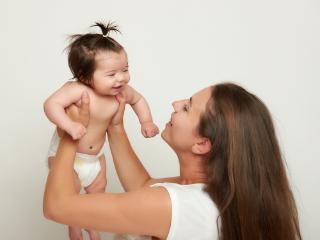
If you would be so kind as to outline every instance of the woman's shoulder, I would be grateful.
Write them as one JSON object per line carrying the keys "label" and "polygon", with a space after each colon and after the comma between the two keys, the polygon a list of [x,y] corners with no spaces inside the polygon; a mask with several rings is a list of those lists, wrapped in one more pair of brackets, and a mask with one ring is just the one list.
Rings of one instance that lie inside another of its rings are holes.
{"label": "woman's shoulder", "polygon": [[186,184],[182,184],[171,182],[163,182],[161,183],[157,183],[150,186],[153,187],[162,187],[166,188],[170,195],[174,195],[174,197],[184,198],[188,197],[187,200],[190,200],[202,198],[206,201],[211,205],[214,207],[213,202],[207,192],[204,191],[205,184],[204,183]]}
{"label": "woman's shoulder", "polygon": [[196,184],[181,185],[176,183],[156,183],[150,187],[164,187],[168,191],[171,201],[172,210],[171,223],[168,239],[214,239],[217,235],[216,220],[218,216],[218,211],[214,203],[208,194],[204,190],[205,184],[200,183]]}
{"label": "woman's shoulder", "polygon": [[210,213],[211,215],[218,216],[218,211],[213,201],[209,195],[204,189],[206,185],[202,183],[191,184],[185,185],[176,183],[168,182],[161,183],[157,183],[150,186],[153,187],[164,187],[167,191],[171,200],[172,208],[180,209],[179,211],[195,213],[195,210],[202,214]]}
{"label": "woman's shoulder", "polygon": [[198,191],[202,191],[204,189],[205,185],[204,183],[185,184],[180,184],[179,182],[171,181],[173,182],[158,182],[151,185],[149,186],[151,187],[155,187],[160,186],[172,188],[177,189],[184,191],[194,191],[192,190]]}

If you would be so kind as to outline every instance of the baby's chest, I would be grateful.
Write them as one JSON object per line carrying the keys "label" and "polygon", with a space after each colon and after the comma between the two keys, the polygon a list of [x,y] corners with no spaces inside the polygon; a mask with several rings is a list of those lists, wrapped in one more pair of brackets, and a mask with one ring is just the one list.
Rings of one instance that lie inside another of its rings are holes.
{"label": "baby's chest", "polygon": [[117,110],[119,105],[115,97],[102,97],[92,96],[90,99],[90,118],[95,121],[100,122],[105,122],[111,119]]}

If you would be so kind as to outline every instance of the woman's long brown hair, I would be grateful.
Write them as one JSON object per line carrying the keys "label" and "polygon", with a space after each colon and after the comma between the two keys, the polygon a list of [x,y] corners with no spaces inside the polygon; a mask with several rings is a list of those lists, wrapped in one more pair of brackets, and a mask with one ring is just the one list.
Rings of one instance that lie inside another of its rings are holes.
{"label": "woman's long brown hair", "polygon": [[254,95],[237,85],[230,83],[225,83],[212,86],[212,95],[207,105],[206,110],[200,121],[199,128],[200,135],[209,138],[213,147],[207,158],[209,181],[206,190],[215,203],[220,213],[216,223],[219,231],[219,239],[224,240],[292,240],[301,239],[296,204],[287,179],[285,166],[283,161],[270,114],[265,105]]}

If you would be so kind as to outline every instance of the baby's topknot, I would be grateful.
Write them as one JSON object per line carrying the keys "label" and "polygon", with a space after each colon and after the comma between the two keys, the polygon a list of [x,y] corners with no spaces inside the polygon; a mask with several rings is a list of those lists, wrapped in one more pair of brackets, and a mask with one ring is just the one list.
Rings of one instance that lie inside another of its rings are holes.
{"label": "baby's topknot", "polygon": [[118,28],[120,28],[113,22],[108,22],[107,25],[101,22],[95,22],[95,24],[90,27],[96,27],[96,26],[100,28],[102,32],[102,34],[104,37],[108,37],[108,34],[113,31],[116,32],[121,33]]}
{"label": "baby's topknot", "polygon": [[115,40],[109,36],[111,32],[120,32],[117,25],[112,22],[105,24],[101,22],[94,22],[96,23],[90,27],[99,27],[102,33],[97,33],[75,34],[70,37],[70,43],[68,47],[68,61],[69,67],[72,73],[74,78],[78,81],[88,86],[92,85],[91,83],[96,66],[95,57],[97,53],[102,52],[113,52],[118,53],[124,50],[122,46]]}

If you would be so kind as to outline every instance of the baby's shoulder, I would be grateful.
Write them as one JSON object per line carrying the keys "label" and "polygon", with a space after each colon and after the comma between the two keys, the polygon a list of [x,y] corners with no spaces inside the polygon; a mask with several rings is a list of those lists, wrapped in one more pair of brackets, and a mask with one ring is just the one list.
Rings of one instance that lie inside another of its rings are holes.
{"label": "baby's shoulder", "polygon": [[64,83],[59,90],[60,91],[70,94],[74,95],[78,95],[82,93],[84,91],[90,92],[92,90],[89,87],[77,81],[68,81]]}
{"label": "baby's shoulder", "polygon": [[131,86],[130,85],[126,85],[123,90],[122,93],[122,95],[126,101],[128,103],[132,102],[135,99],[141,95]]}
{"label": "baby's shoulder", "polygon": [[122,96],[124,96],[128,94],[131,90],[132,87],[128,86],[130,85],[125,85],[123,88],[122,93],[121,91]]}
{"label": "baby's shoulder", "polygon": [[81,90],[85,90],[89,88],[88,86],[84,85],[84,84],[77,81],[71,80],[66,82],[65,82],[62,87],[63,88],[72,88]]}

